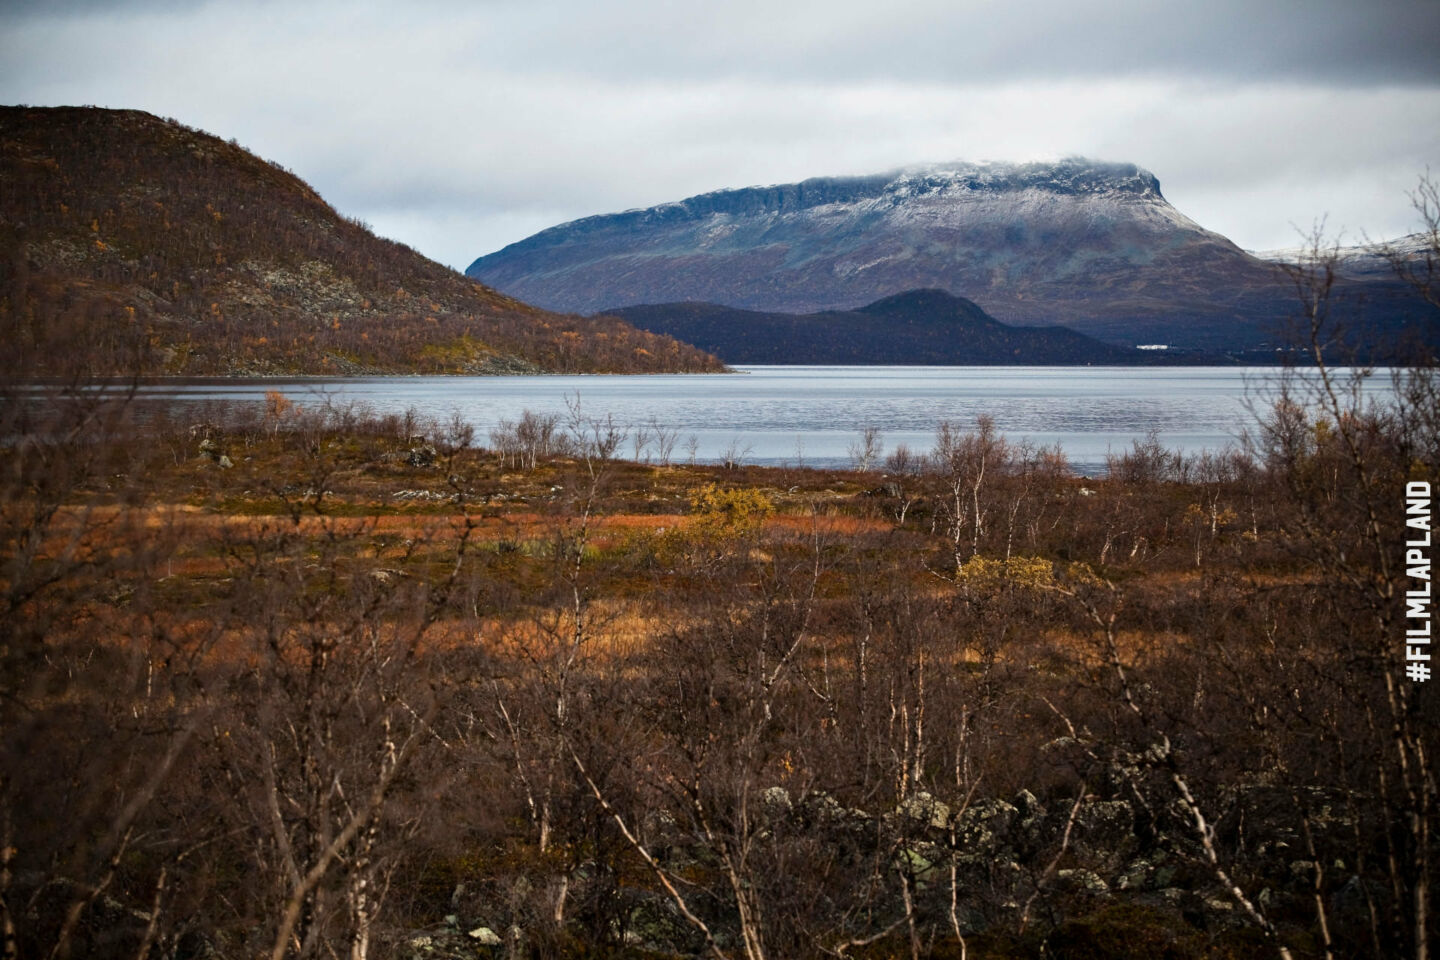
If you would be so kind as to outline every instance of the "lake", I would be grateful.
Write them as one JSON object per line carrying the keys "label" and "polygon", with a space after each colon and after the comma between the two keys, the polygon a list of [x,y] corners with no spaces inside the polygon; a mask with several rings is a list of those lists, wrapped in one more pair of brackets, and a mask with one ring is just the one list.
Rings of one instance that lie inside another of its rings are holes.
{"label": "lake", "polygon": [[[775,465],[842,466],[851,463],[848,448],[866,425],[880,429],[886,452],[902,442],[915,451],[928,450],[941,420],[967,428],[982,414],[991,416],[1008,439],[1042,445],[1059,444],[1078,473],[1102,471],[1108,451],[1121,452],[1153,429],[1167,446],[1193,452],[1233,445],[1253,419],[1246,402],[1263,403],[1276,368],[991,367],[935,367],[755,366],[730,375],[299,378],[172,380],[144,386],[147,399],[180,401],[223,400],[260,402],[267,391],[278,390],[299,404],[361,403],[383,413],[414,409],[420,416],[448,419],[455,411],[477,426],[477,443],[486,443],[489,430],[502,420],[516,420],[525,410],[565,415],[567,399],[578,397],[585,416],[611,416],[623,426],[654,421],[679,433],[674,459],[688,458],[687,441],[693,435],[697,458],[713,462],[733,453],[745,462]],[[1382,376],[1371,381],[1377,389],[1389,382]]]}

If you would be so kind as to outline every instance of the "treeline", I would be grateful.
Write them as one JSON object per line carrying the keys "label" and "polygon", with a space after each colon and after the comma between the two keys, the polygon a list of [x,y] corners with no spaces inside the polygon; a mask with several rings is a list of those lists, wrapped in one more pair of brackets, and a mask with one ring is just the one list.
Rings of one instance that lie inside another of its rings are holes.
{"label": "treeline", "polygon": [[418,372],[638,372],[719,370],[719,361],[669,337],[652,335],[615,320],[591,320],[542,312],[477,284],[397,243],[375,237],[363,223],[340,216],[294,174],[205,133],[137,111],[5,107],[0,112],[0,315],[8,348],[5,370],[67,373],[80,358],[90,374],[167,373],[172,374]]}
{"label": "treeline", "polygon": [[480,439],[462,422],[370,417],[352,408],[301,411],[277,393],[262,408],[156,412],[112,392],[6,399],[1,617],[0,916],[19,956],[161,957],[346,956],[1077,957],[1423,956],[1434,943],[1437,700],[1404,674],[1404,482],[1440,479],[1440,397],[1430,370],[1404,378],[1389,406],[1359,409],[1341,381],[1283,383],[1245,451],[1185,459],[1148,440],[1115,457],[1104,480],[1073,477],[1059,452],[1013,444],[986,422],[939,425],[932,450],[889,449],[874,431],[856,438],[851,472],[675,464],[672,445],[574,405],[564,417],[526,416]]}

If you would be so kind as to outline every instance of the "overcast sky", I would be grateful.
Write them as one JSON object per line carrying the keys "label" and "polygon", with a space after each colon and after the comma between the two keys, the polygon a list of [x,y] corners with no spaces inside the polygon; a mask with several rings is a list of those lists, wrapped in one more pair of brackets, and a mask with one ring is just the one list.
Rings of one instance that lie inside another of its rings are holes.
{"label": "overcast sky", "polygon": [[38,105],[85,104],[144,109],[216,133],[296,171],[342,212],[455,268],[557,222],[678,199],[709,190],[950,160],[1033,160],[1075,155],[1137,163],[1157,174],[1167,199],[1190,217],[1250,249],[1289,246],[1321,216],[1348,240],[1397,236],[1415,227],[1406,193],[1428,166],[1440,176],[1440,0],[1042,0],[1002,3],[876,0],[666,2],[662,0],[414,0],[408,3],[137,0],[0,0],[0,101]]}

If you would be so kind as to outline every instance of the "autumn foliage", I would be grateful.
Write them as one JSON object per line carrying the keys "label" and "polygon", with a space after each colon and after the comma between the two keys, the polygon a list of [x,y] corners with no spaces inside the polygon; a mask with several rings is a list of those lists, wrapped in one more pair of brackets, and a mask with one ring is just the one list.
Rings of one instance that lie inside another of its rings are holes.
{"label": "autumn foliage", "polygon": [[216,137],[142,112],[78,108],[0,108],[0,330],[7,345],[4,369],[66,373],[78,366],[93,374],[446,373],[717,371],[716,359],[666,336],[642,332],[614,318],[589,319],[542,312],[482,286],[398,243],[375,237],[363,223],[341,216],[295,174]]}
{"label": "autumn foliage", "polygon": [[1381,411],[1332,419],[1311,407],[1277,404],[1248,450],[1186,458],[1147,439],[1116,455],[1105,480],[1070,475],[1060,454],[1005,439],[988,422],[940,424],[933,450],[888,456],[883,473],[676,463],[608,417],[523,415],[479,446],[465,425],[294,404],[279,390],[251,407],[140,412],[122,392],[89,391],[0,406],[14,455],[0,464],[0,924],[14,926],[19,956],[401,957],[1086,957],[1414,956],[1436,933],[1420,898],[1435,851],[1432,757],[1440,718],[1427,690],[1386,683],[1399,655],[1399,571],[1387,559],[1405,516],[1390,495],[1405,479],[1437,477],[1434,438]]}

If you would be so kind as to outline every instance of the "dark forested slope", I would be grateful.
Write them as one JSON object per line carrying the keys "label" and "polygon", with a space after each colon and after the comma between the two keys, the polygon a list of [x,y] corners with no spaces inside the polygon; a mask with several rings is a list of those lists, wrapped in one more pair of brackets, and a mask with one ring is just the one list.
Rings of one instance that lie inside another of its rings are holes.
{"label": "dark forested slope", "polygon": [[378,238],[362,223],[341,216],[293,173],[211,135],[142,112],[81,108],[0,108],[0,331],[7,346],[2,364],[11,371],[57,373],[81,366],[88,372],[181,374],[572,371],[648,372],[720,370],[718,360],[670,338],[636,330],[620,321],[555,315],[506,297],[394,242]]}
{"label": "dark forested slope", "polygon": [[1137,350],[1104,343],[1063,327],[1015,327],[1000,323],[971,301],[938,289],[908,291],[853,310],[804,314],[770,313],[735,309],[709,303],[682,303],[633,306],[606,311],[639,328],[680,338],[716,354],[727,363],[886,364],[1037,364],[1138,363],[1152,358]]}

